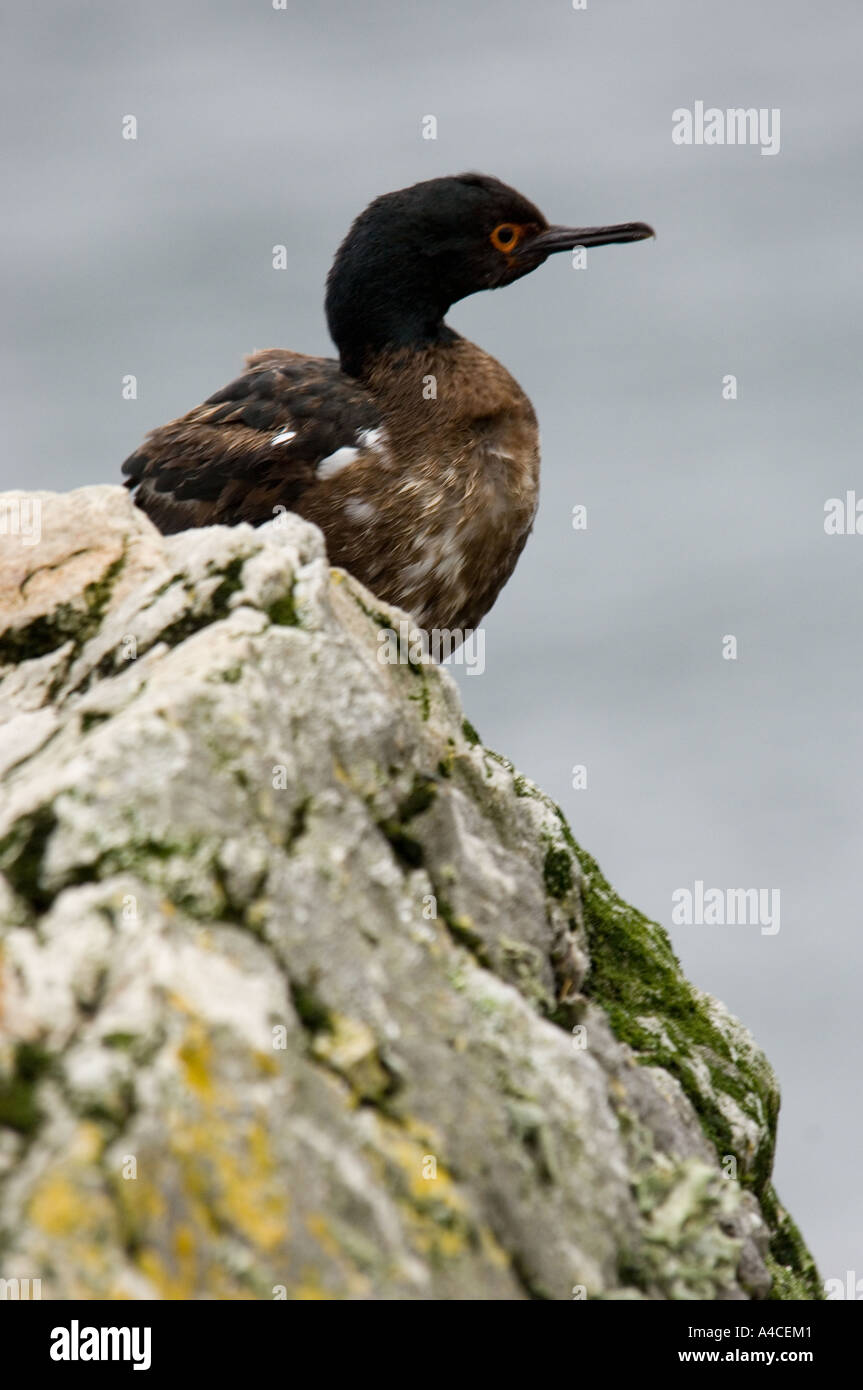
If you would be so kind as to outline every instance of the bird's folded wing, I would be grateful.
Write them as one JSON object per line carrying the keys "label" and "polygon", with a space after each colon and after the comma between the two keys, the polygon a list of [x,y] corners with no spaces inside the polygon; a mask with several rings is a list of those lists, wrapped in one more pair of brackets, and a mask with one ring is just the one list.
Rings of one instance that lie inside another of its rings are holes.
{"label": "bird's folded wing", "polygon": [[272,349],[252,354],[242,375],[184,416],[150,432],[141,446],[122,465],[127,487],[135,490],[135,500],[165,534],[195,526],[246,521],[256,525],[271,519],[280,507],[300,510],[303,494],[335,471],[350,451],[356,458],[366,434],[380,427],[380,412],[364,388],[343,373],[335,360]]}

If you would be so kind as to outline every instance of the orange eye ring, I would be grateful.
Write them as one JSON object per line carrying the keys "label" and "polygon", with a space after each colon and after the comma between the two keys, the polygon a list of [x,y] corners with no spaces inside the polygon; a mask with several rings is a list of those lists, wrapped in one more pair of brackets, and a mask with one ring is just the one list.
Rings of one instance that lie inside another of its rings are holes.
{"label": "orange eye ring", "polygon": [[491,244],[500,252],[509,253],[513,251],[521,238],[524,228],[517,224],[503,223],[497,226],[490,235]]}

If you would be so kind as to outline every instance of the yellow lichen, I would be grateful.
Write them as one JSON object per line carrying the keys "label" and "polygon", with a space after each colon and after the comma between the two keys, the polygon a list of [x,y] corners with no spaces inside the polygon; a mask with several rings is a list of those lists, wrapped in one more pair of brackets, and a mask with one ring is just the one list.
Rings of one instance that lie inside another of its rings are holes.
{"label": "yellow lichen", "polygon": [[185,1079],[190,1088],[203,1098],[209,1098],[212,1093],[211,1067],[212,1059],[210,1042],[201,1025],[196,1022],[191,1025],[178,1053],[183,1069]]}
{"label": "yellow lichen", "polygon": [[65,1173],[55,1171],[46,1176],[36,1187],[29,1204],[29,1218],[32,1223],[47,1234],[59,1237],[65,1237],[87,1229],[92,1217],[91,1203],[87,1200],[89,1195],[73,1183]]}

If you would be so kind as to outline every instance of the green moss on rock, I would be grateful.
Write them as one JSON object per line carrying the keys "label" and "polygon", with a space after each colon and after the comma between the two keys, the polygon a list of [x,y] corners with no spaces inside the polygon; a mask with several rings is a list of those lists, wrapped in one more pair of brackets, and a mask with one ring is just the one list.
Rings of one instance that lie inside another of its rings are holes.
{"label": "green moss on rock", "polygon": [[462,722],[462,732],[466,741],[472,746],[477,746],[480,742],[480,737],[475,728],[467,718],[464,718]]}
{"label": "green moss on rock", "polygon": [[6,876],[13,890],[38,912],[44,910],[53,899],[53,894],[46,889],[42,880],[42,871],[47,842],[57,826],[57,816],[51,807],[45,806],[20,818],[0,841],[0,868]]}
{"label": "green moss on rock", "polygon": [[41,1120],[41,1110],[36,1096],[39,1081],[53,1069],[53,1058],[45,1049],[34,1043],[22,1042],[16,1046],[11,1074],[7,1076],[0,1075],[0,1126],[5,1126],[28,1136],[36,1131]]}
{"label": "green moss on rock", "polygon": [[78,603],[67,602],[60,604],[49,613],[39,615],[23,628],[9,628],[0,635],[0,665],[19,663],[48,655],[70,641],[74,644],[73,658],[97,629],[109,602],[115,582],[126,562],[125,551],[108,566],[102,576],[85,587]]}
{"label": "green moss on rock", "polygon": [[574,881],[571,855],[564,848],[549,844],[544,860],[543,873],[546,889],[550,896],[558,900],[563,900],[572,889]]}
{"label": "green moss on rock", "polygon": [[[753,1049],[747,1057],[740,1048],[732,1049],[727,1036],[710,1013],[709,1000],[686,980],[664,929],[624,902],[614,893],[591,856],[577,846],[561,815],[564,832],[581,866],[584,921],[591,961],[583,992],[603,1008],[616,1035],[630,1046],[639,1064],[661,1067],[677,1079],[698,1114],[703,1129],[721,1161],[729,1154],[736,1158],[741,1183],[757,1196],[772,1234],[773,1297],[788,1297],[781,1289],[795,1287],[795,1298],[817,1299],[823,1295],[817,1269],[798,1232],[779,1207],[769,1181],[773,1162],[779,1101],[774,1075],[761,1055]],[[755,1154],[746,1151],[721,1105],[724,1095],[767,1136]],[[704,1068],[709,1073],[709,1085],[704,1082]]]}

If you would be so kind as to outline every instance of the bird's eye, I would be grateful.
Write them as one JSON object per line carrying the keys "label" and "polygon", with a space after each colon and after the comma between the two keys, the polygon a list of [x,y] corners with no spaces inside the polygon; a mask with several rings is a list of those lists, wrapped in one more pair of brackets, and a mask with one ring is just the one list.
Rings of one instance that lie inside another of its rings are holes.
{"label": "bird's eye", "polygon": [[504,223],[497,226],[491,234],[490,240],[495,248],[502,251],[511,251],[520,239],[522,228],[514,224]]}

